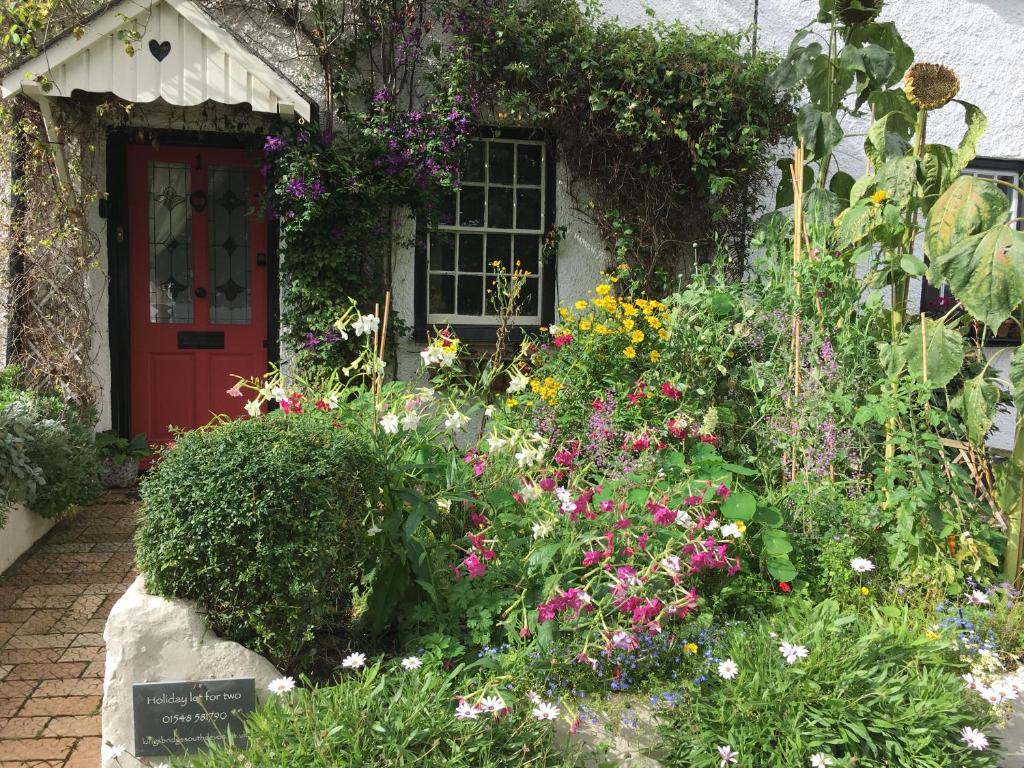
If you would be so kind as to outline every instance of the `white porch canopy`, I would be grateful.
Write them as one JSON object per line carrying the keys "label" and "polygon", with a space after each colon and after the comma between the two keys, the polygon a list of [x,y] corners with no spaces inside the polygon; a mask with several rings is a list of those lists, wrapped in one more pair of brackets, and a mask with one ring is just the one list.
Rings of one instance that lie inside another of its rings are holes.
{"label": "white porch canopy", "polygon": [[[175,106],[194,106],[209,100],[225,104],[248,103],[255,112],[297,115],[309,121],[311,112],[310,99],[195,2],[188,0],[121,0],[89,20],[80,39],[65,33],[34,58],[1,75],[0,98],[22,93],[34,97],[70,97],[75,90],[96,93],[110,92],[130,102],[151,102],[159,98]],[[141,37],[133,43],[135,55],[129,55],[117,32],[135,29]]]}

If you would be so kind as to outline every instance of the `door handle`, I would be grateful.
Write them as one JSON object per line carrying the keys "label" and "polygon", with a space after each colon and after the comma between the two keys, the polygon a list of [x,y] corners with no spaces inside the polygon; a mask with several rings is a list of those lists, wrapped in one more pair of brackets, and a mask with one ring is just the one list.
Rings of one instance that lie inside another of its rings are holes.
{"label": "door handle", "polygon": [[205,288],[201,287],[197,287],[194,293],[197,298],[202,299],[206,297],[207,292]]}

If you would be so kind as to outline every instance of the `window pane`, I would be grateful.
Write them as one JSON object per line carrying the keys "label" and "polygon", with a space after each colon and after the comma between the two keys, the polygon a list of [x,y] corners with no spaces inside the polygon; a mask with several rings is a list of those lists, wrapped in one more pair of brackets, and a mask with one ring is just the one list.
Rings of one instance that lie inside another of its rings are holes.
{"label": "window pane", "polygon": [[430,235],[429,270],[434,271],[450,271],[455,269],[455,235],[451,233],[441,233],[435,232]]}
{"label": "window pane", "polygon": [[148,167],[149,183],[150,267],[150,320],[154,323],[191,323],[193,319],[192,288],[191,209],[189,198],[191,192],[190,167],[185,164],[150,163]]}
{"label": "window pane", "polygon": [[430,275],[429,284],[429,312],[441,314],[452,314],[455,310],[455,277],[450,275]]}
{"label": "window pane", "polygon": [[452,191],[447,191],[442,194],[439,209],[438,220],[441,225],[455,225],[456,213],[456,192]]}
{"label": "window pane", "polygon": [[512,184],[514,167],[514,144],[492,141],[488,143],[490,148],[489,157],[489,184]]}
{"label": "window pane", "polygon": [[541,229],[541,191],[537,189],[517,189],[516,229]]}
{"label": "window pane", "polygon": [[483,277],[479,275],[460,275],[458,281],[458,313],[464,315],[481,315],[483,302]]}
{"label": "window pane", "polygon": [[515,251],[514,255],[516,262],[516,266],[520,269],[525,270],[535,275],[539,273],[539,255],[541,239],[539,235],[515,235]]}
{"label": "window pane", "polygon": [[534,277],[527,279],[520,293],[517,313],[521,315],[538,315],[539,293],[539,278]]}
{"label": "window pane", "polygon": [[459,271],[481,273],[483,269],[483,235],[471,234],[460,234],[459,239]]}
{"label": "window pane", "polygon": [[511,261],[512,236],[507,234],[489,234],[487,237],[487,272],[494,272],[493,262],[498,261],[504,266],[506,270],[510,269]]}
{"label": "window pane", "polygon": [[459,224],[463,226],[471,226],[476,227],[483,226],[484,220],[484,187],[476,187],[466,186],[460,191],[460,211]]}
{"label": "window pane", "polygon": [[488,226],[496,228],[511,228],[513,223],[513,190],[509,188],[503,188],[489,187],[488,192]]}
{"label": "window pane", "polygon": [[543,147],[539,145],[518,144],[517,184],[541,185],[542,177],[541,171]]}
{"label": "window pane", "polygon": [[210,294],[210,323],[248,325],[251,320],[251,265],[249,241],[248,173],[247,169],[211,166],[209,170],[208,242],[209,248]]}
{"label": "window pane", "polygon": [[470,143],[464,165],[462,169],[462,180],[470,182],[484,182],[486,142],[475,140]]}

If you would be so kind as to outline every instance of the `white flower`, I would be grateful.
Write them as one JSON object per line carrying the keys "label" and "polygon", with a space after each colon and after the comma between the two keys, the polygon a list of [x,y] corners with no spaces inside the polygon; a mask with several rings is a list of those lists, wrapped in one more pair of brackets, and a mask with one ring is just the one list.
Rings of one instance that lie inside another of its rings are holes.
{"label": "white flower", "polygon": [[988,746],[988,740],[984,733],[969,726],[965,726],[961,731],[961,740],[970,748],[979,751],[986,749]]}
{"label": "white flower", "polygon": [[294,689],[296,685],[295,680],[291,677],[281,677],[270,681],[267,687],[270,692],[276,695],[287,693]]}
{"label": "white flower", "polygon": [[459,411],[455,410],[444,420],[444,426],[447,431],[454,432],[461,430],[470,421],[469,417],[463,414]]}
{"label": "white flower", "polygon": [[279,401],[287,397],[287,392],[281,386],[276,386],[271,389],[271,395],[273,399]]}
{"label": "white flower", "polygon": [[966,673],[961,676],[969,690],[977,690],[981,683],[972,673]]}
{"label": "white flower", "polygon": [[517,370],[516,372],[511,375],[507,391],[510,394],[516,394],[525,391],[529,384],[529,378]]}
{"label": "white flower", "polygon": [[156,768],[170,768],[170,765],[167,763],[160,763],[153,767]]}
{"label": "white flower", "polygon": [[681,566],[680,557],[673,555],[663,558],[659,563],[667,570],[675,573],[679,572]]}
{"label": "white flower", "polygon": [[804,646],[800,645],[793,645],[787,642],[784,642],[779,646],[779,650],[789,664],[795,663],[798,659],[807,657],[808,653],[808,649]]}
{"label": "white flower", "polygon": [[570,491],[563,487],[560,486],[556,488],[555,493],[556,496],[560,502],[565,503],[571,501],[573,497]]}
{"label": "white flower", "polygon": [[355,652],[344,658],[341,667],[349,669],[357,669],[361,668],[365,665],[366,657],[364,653]]}
{"label": "white flower", "polygon": [[499,712],[506,707],[505,703],[500,696],[491,696],[485,697],[480,701],[480,706],[483,711],[492,712]]}
{"label": "white flower", "polygon": [[372,537],[382,532],[382,529],[375,525],[377,524],[372,524],[367,530],[367,536]]}
{"label": "white flower", "polygon": [[399,419],[397,415],[393,413],[388,413],[380,419],[380,425],[386,434],[396,434],[399,429]]}
{"label": "white flower", "polygon": [[730,523],[721,527],[721,535],[725,537],[737,539],[741,537],[742,533],[739,528],[735,523]]}
{"label": "white flower", "polygon": [[418,427],[422,417],[418,412],[409,412],[404,415],[401,420],[401,425],[404,430],[409,431],[413,431]]}
{"label": "white flower", "polygon": [[561,510],[566,513],[571,513],[576,511],[577,507],[576,502],[572,501],[566,501],[561,504]]}
{"label": "white flower", "polygon": [[832,757],[828,756],[823,753],[817,753],[811,756],[810,761],[812,768],[826,768],[833,765],[834,762]]}
{"label": "white flower", "polygon": [[727,745],[717,747],[717,749],[720,759],[719,767],[722,768],[730,764],[736,764],[738,761],[738,754],[733,751],[731,747]]}
{"label": "white flower", "polygon": [[543,494],[543,492],[539,485],[535,483],[527,483],[522,486],[520,492],[524,500],[532,501],[540,498]]}
{"label": "white flower", "polygon": [[126,753],[127,747],[121,743],[117,745],[104,745],[103,750],[104,758],[112,760],[118,758]]}
{"label": "white flower", "polygon": [[539,522],[533,524],[532,531],[534,539],[544,538],[550,533],[551,527],[547,522],[543,523]]}
{"label": "white flower", "polygon": [[439,498],[435,502],[439,509],[442,509],[447,512],[451,510],[452,503],[452,499],[444,499]]}
{"label": "white flower", "polygon": [[339,398],[337,394],[331,394],[327,397],[326,401],[330,410],[336,410],[339,406]]}
{"label": "white flower", "polygon": [[488,439],[488,447],[491,452],[497,451],[502,448],[507,444],[507,440],[496,435],[491,435]]}
{"label": "white flower", "polygon": [[381,321],[374,315],[368,314],[359,317],[352,325],[353,332],[358,336],[365,334],[371,334],[377,332]]}
{"label": "white flower", "polygon": [[716,530],[721,527],[721,523],[717,518],[713,518],[707,523],[706,528],[709,530]]}
{"label": "white flower", "polygon": [[723,679],[730,680],[734,679],[738,673],[738,666],[731,658],[727,658],[719,663],[717,667],[718,673]]}
{"label": "white flower", "polygon": [[478,707],[463,700],[457,707],[455,713],[455,718],[461,720],[472,719],[476,719],[479,713]]}
{"label": "white flower", "polygon": [[424,365],[429,367],[429,366],[437,364],[441,362],[442,358],[439,348],[430,346],[423,350],[419,353]]}
{"label": "white flower", "polygon": [[496,407],[492,404],[485,406],[484,413],[484,418],[491,418],[496,411]]}
{"label": "white flower", "polygon": [[535,718],[541,720],[553,720],[557,719],[560,713],[559,708],[555,705],[547,702],[541,701],[533,708],[532,713]]}
{"label": "white flower", "polygon": [[534,704],[539,704],[542,700],[539,694],[532,690],[527,693],[527,697],[530,702]]}
{"label": "white flower", "polygon": [[853,570],[858,573],[866,573],[874,570],[875,566],[871,560],[866,558],[854,558],[850,560],[850,565]]}
{"label": "white flower", "polygon": [[989,599],[986,593],[979,590],[974,590],[968,598],[969,605],[981,605],[989,603]]}
{"label": "white flower", "polygon": [[431,387],[422,387],[417,390],[418,394],[418,399],[423,403],[427,403],[432,402],[435,397],[435,390]]}
{"label": "white flower", "polygon": [[261,414],[261,404],[259,400],[251,400],[246,403],[244,407],[245,411],[250,417],[255,418]]}
{"label": "white flower", "polygon": [[411,656],[403,659],[401,662],[402,667],[407,670],[415,670],[422,667],[422,661],[419,657]]}

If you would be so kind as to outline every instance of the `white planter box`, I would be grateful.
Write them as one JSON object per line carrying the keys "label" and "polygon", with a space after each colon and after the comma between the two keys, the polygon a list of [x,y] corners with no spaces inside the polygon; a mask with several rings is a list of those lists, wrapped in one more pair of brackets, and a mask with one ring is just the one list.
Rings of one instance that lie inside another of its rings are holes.
{"label": "white planter box", "polygon": [[0,531],[0,573],[4,572],[9,567],[37,541],[59,522],[57,518],[48,519],[42,517],[20,504],[16,504],[8,510],[6,523]]}

